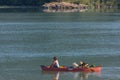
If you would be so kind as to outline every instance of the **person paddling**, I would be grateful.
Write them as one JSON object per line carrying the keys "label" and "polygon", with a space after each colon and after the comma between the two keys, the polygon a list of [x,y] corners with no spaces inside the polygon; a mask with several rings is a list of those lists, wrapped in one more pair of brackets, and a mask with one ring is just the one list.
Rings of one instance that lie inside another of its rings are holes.
{"label": "person paddling", "polygon": [[82,61],[80,61],[79,67],[88,68],[90,66],[88,64]]}
{"label": "person paddling", "polygon": [[59,68],[59,62],[57,58],[58,57],[53,57],[53,59],[52,63],[50,67],[53,68]]}

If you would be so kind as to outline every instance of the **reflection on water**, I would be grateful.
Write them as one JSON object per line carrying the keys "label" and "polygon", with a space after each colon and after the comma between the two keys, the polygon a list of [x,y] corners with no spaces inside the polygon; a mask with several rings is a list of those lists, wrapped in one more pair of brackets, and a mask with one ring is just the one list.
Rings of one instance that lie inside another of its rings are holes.
{"label": "reflection on water", "polygon": [[84,12],[88,10],[89,9],[44,9],[43,12]]}
{"label": "reflection on water", "polygon": [[59,72],[57,72],[54,76],[53,80],[58,80],[59,78]]}
{"label": "reflection on water", "polygon": [[49,71],[42,71],[41,73],[44,75],[50,74],[49,75],[53,76],[53,80],[59,80],[59,76],[60,72],[56,72],[55,70],[55,72]]}
{"label": "reflection on water", "polygon": [[72,73],[72,76],[74,80],[78,79],[81,80],[88,80],[89,78],[89,76],[101,77],[101,72],[94,72],[92,73],[88,72],[58,72],[54,71],[56,72],[52,71],[42,71],[41,74],[44,75],[48,75],[52,76],[52,80],[59,80],[61,74],[61,78],[63,73],[64,73],[71,76],[71,73]]}

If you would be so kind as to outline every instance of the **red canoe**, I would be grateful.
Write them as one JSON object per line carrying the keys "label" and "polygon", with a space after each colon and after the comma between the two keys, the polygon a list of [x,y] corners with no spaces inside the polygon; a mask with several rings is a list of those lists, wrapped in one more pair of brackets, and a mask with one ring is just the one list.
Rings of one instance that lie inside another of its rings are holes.
{"label": "red canoe", "polygon": [[101,70],[101,66],[92,67],[88,68],[72,68],[63,66],[59,68],[51,68],[48,66],[41,65],[41,69],[44,71],[67,71],[80,72],[100,72]]}

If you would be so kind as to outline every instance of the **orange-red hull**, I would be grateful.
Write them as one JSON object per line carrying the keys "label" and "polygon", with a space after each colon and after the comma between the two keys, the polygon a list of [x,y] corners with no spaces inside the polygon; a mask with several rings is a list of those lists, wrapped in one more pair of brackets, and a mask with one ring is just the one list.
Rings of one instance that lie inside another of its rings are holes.
{"label": "orange-red hull", "polygon": [[51,67],[41,65],[41,69],[44,71],[67,71],[80,72],[100,72],[101,70],[101,66],[94,67],[86,68],[75,68],[65,67],[65,66],[61,68],[49,68]]}

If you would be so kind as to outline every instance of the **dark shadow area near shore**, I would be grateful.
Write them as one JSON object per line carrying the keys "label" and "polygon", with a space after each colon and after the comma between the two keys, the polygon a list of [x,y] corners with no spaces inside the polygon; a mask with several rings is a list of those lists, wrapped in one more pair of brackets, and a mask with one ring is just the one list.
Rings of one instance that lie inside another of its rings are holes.
{"label": "dark shadow area near shore", "polygon": [[33,12],[37,13],[35,12],[39,13],[38,12],[53,13],[56,13],[54,12],[62,13],[60,12],[67,13],[65,12],[69,13],[73,12],[71,13],[75,12],[79,13],[84,12],[103,12],[101,13],[105,12],[104,13],[108,12],[106,13],[111,12],[120,12],[120,9],[115,9],[117,8],[113,9],[115,8],[111,9],[47,9],[39,7],[35,7],[29,6],[30,7],[20,6],[14,6],[10,7],[6,6],[2,6],[1,8],[0,6],[0,13],[12,13],[10,12],[19,13],[26,13],[30,12],[35,13]]}
{"label": "dark shadow area near shore", "polygon": [[44,9],[40,7],[36,7],[28,6],[30,7],[20,6],[12,6],[10,7],[8,6],[4,6],[0,8],[0,13],[6,12],[4,13],[14,12],[18,12],[16,13],[20,12],[24,13],[23,12],[25,13],[28,12],[42,12],[43,10]]}

